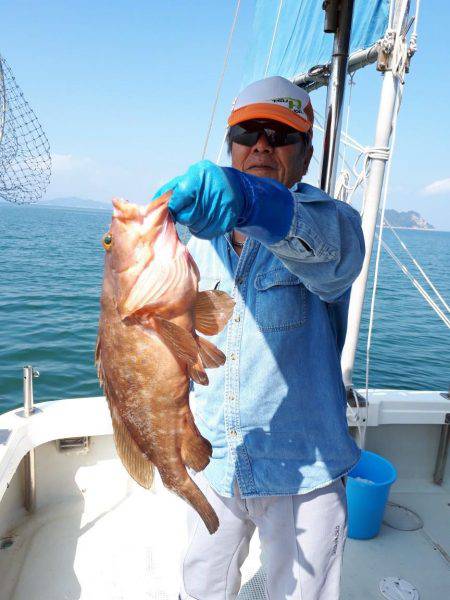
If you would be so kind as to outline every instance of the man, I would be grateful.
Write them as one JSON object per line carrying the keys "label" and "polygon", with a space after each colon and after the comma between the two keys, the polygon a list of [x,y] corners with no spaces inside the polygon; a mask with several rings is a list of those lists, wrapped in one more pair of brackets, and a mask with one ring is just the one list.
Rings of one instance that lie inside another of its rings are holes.
{"label": "man", "polygon": [[228,142],[233,168],[222,168],[204,160],[163,188],[174,190],[168,206],[174,218],[194,233],[188,246],[201,271],[200,289],[222,289],[233,295],[237,305],[226,329],[213,340],[228,356],[224,368],[209,371],[210,385],[205,387],[194,385],[196,425],[213,446],[212,462],[195,479],[219,515],[220,530],[211,537],[195,511],[189,514],[189,545],[183,563],[181,599],[228,600],[236,598],[240,585],[240,568],[248,552],[250,537],[258,526],[262,550],[262,563],[267,581],[267,596],[272,600],[338,600],[343,548],[347,531],[345,475],[359,459],[360,451],[347,430],[345,393],[339,361],[345,337],[350,289],[362,266],[365,248],[359,212],[302,181],[314,150],[311,145],[313,113],[308,94],[284,78],[271,77],[249,85],[237,99],[229,120]]}

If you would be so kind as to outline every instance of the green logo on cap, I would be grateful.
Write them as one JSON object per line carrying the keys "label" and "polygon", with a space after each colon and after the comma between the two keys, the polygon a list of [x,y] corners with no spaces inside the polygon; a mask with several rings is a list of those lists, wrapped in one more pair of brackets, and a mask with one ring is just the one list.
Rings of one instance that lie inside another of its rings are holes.
{"label": "green logo on cap", "polygon": [[275,103],[286,103],[288,104],[288,108],[294,112],[298,113],[302,113],[303,112],[302,107],[302,102],[301,100],[290,97],[281,97],[279,98],[274,98],[272,101]]}

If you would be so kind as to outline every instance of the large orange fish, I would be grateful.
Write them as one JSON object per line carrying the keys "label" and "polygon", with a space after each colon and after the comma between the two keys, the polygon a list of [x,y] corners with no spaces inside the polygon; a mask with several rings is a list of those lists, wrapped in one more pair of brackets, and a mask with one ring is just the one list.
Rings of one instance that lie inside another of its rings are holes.
{"label": "large orange fish", "polygon": [[110,229],[103,239],[106,254],[96,359],[99,378],[109,404],[117,452],[130,475],[142,486],[150,488],[153,478],[153,464],[157,467],[164,485],[185,499],[198,511],[211,534],[219,525],[217,516],[205,497],[189,476],[186,466],[198,471],[204,469],[209,462],[212,451],[211,444],[198,432],[189,405],[189,379],[207,385],[208,379],[205,369],[224,365],[225,356],[218,348],[197,333],[214,335],[223,329],[232,313],[234,302],[225,292],[215,291],[198,292],[199,272],[194,260],[179,239],[167,206],[170,192],[146,206],[140,206],[117,199],[113,200],[114,211]]}

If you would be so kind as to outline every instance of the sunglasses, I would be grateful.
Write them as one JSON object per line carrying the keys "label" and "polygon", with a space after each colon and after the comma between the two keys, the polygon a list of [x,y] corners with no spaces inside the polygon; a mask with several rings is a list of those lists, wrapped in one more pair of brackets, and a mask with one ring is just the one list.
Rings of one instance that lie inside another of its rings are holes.
{"label": "sunglasses", "polygon": [[250,147],[256,144],[260,135],[264,133],[270,146],[277,147],[298,143],[302,140],[306,145],[308,141],[308,135],[303,133],[281,123],[274,121],[263,121],[251,120],[234,125],[230,127],[228,138],[231,143],[233,142]]}

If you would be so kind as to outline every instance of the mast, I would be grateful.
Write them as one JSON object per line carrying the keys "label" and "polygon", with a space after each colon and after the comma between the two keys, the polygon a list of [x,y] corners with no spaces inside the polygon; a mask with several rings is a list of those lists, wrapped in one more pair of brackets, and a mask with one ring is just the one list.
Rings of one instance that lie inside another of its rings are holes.
{"label": "mast", "polygon": [[334,34],[334,42],[330,76],[328,83],[327,99],[325,117],[325,128],[320,180],[320,187],[327,193],[333,196],[337,169],[341,122],[342,108],[345,86],[353,9],[354,0],[326,0],[324,4],[325,16],[325,32]]}
{"label": "mast", "polygon": [[[384,182],[387,164],[386,159],[375,153],[371,158],[370,171],[364,201],[364,210],[362,221],[366,250],[363,266],[358,278],[353,282],[349,308],[347,333],[342,355],[341,362],[344,383],[347,388],[352,387],[353,370],[359,333],[361,319],[375,232],[377,218]],[[399,85],[402,85],[398,77],[392,70],[394,44],[399,44],[408,10],[409,4],[408,0],[392,0],[392,4],[396,4],[395,8],[391,5],[391,16],[390,27],[384,39],[394,41],[390,49],[382,48],[382,68],[384,72],[375,137],[374,148],[389,148]]]}

